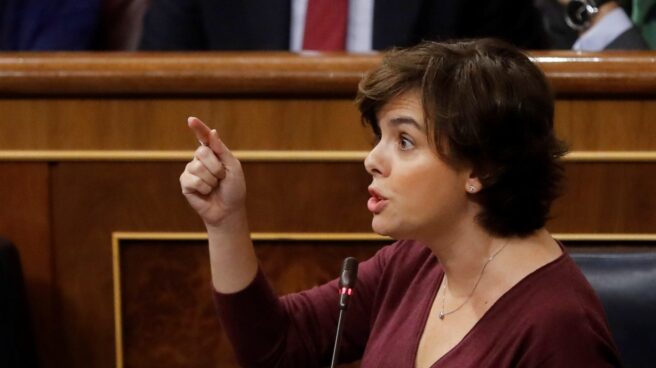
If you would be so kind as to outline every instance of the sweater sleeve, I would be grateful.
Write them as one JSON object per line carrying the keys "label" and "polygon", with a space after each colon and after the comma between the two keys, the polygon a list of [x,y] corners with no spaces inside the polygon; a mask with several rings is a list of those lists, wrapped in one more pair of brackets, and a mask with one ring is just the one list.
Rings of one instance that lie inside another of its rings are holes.
{"label": "sweater sleeve", "polygon": [[[317,367],[329,364],[331,358],[339,312],[338,305],[338,280],[335,279],[323,285],[298,293],[291,294],[278,298],[273,291],[262,271],[258,270],[257,276],[247,288],[234,294],[213,293],[220,321],[233,345],[238,360],[243,367]],[[360,264],[357,284],[345,317],[340,354],[340,362],[354,361],[361,357],[367,342],[372,321],[375,317],[374,305],[381,275],[388,259],[394,251],[395,246],[388,246],[380,250],[370,259]]]}

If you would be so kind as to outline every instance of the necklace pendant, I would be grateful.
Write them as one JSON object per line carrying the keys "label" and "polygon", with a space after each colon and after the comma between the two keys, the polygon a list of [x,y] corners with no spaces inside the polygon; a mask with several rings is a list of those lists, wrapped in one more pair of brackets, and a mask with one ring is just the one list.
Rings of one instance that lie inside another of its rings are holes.
{"label": "necklace pendant", "polygon": [[443,320],[444,320],[445,315],[444,314],[442,311],[440,311],[439,316],[440,319]]}

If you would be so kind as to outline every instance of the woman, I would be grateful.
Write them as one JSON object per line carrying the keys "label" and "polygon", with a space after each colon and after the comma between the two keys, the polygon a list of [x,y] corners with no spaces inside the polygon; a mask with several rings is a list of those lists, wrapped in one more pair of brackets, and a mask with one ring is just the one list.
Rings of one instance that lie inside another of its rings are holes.
{"label": "woman", "polygon": [[[544,228],[551,202],[557,197],[563,173],[558,161],[565,151],[553,132],[553,98],[544,75],[524,54],[504,43],[490,39],[455,43],[429,43],[389,53],[381,64],[360,82],[357,100],[364,121],[371,126],[378,139],[365,161],[365,168],[372,178],[368,208],[373,214],[373,231],[400,240],[380,250],[374,257],[360,265],[357,291],[347,313],[341,351],[343,361],[362,359],[362,367],[612,367],[620,365],[600,303],[576,265]],[[194,117],[188,123],[203,144],[180,178],[183,193],[205,222],[209,236],[212,277],[220,317],[243,365],[312,367],[329,364],[337,315],[337,281],[280,299],[273,294],[258,267],[248,229],[244,205],[245,187],[240,164],[212,131]]]}

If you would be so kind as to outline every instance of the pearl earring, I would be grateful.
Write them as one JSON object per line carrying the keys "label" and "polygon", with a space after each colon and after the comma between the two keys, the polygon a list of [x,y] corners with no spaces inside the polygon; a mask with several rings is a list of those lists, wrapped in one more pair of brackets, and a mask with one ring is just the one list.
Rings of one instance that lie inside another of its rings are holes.
{"label": "pearl earring", "polygon": [[470,184],[467,187],[467,191],[470,193],[474,193],[476,191],[476,187]]}

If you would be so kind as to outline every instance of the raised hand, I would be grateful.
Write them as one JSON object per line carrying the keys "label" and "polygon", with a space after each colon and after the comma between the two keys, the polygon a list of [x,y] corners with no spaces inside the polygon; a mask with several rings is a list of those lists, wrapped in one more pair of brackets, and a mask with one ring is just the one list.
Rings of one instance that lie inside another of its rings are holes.
{"label": "raised hand", "polygon": [[187,124],[202,145],[195,151],[193,160],[189,162],[180,177],[180,182],[182,191],[191,206],[201,217],[208,227],[219,227],[232,215],[244,214],[245,210],[245,200],[246,190],[244,176],[240,162],[236,159],[220,139],[216,130],[211,129],[198,118],[190,117]]}

